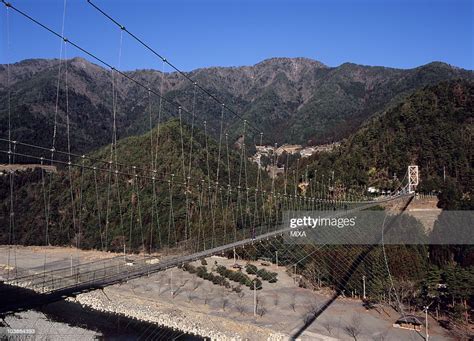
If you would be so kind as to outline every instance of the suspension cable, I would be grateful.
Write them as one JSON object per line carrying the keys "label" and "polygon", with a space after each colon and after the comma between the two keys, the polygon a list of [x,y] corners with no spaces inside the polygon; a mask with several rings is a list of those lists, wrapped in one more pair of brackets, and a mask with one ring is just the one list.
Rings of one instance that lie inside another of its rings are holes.
{"label": "suspension cable", "polygon": [[[138,42],[140,44],[161,60],[168,65],[175,71],[200,90],[219,105],[225,107],[230,114],[242,121],[245,119],[243,117],[231,108],[225,105],[219,98],[203,87],[189,76],[178,68],[167,59],[150,46],[137,36],[128,30],[125,26],[120,24],[120,23],[99,7],[90,0],[87,0],[90,5],[100,13],[103,15]],[[257,127],[249,124],[248,126],[257,133],[261,133],[261,129],[257,129]]]}
{"label": "suspension cable", "polygon": [[[164,96],[160,96],[159,92],[153,89],[148,85],[143,83],[129,75],[125,72],[120,70],[113,66],[108,62],[82,47],[39,21],[6,1],[7,0],[0,0],[4,5],[10,8],[27,19],[31,21],[44,29],[80,51],[88,56],[112,70],[122,77],[125,78],[134,83],[138,86],[148,91],[154,95],[160,98],[165,102],[177,108],[180,106],[182,107],[182,112],[192,117],[192,113],[185,109],[183,105],[168,98]],[[121,27],[121,31],[125,31],[125,27]],[[167,61],[162,61],[165,63]]]}

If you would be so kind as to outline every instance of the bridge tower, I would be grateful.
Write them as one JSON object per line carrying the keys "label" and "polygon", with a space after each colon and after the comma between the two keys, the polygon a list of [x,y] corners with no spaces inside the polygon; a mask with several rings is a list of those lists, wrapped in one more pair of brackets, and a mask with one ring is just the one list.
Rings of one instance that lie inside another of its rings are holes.
{"label": "bridge tower", "polygon": [[416,186],[419,184],[419,170],[417,165],[409,165],[408,168],[408,192],[410,193],[414,193],[415,191]]}

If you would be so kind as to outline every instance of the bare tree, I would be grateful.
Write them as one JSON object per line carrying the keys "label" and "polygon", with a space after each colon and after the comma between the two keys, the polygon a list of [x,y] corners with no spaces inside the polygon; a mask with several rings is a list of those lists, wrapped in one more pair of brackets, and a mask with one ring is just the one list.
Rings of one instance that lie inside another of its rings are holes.
{"label": "bare tree", "polygon": [[382,341],[387,340],[387,337],[388,331],[384,331],[384,332],[380,334],[373,337],[373,340],[376,341]]}
{"label": "bare tree", "polygon": [[188,302],[190,302],[197,297],[194,295],[192,290],[188,290],[187,293]]}
{"label": "bare tree", "polygon": [[154,282],[157,283],[158,295],[161,295],[161,278],[160,278]]}
{"label": "bare tree", "polygon": [[257,307],[262,303],[263,299],[259,294],[257,294],[256,299],[256,303]]}
{"label": "bare tree", "polygon": [[320,289],[322,285],[322,281],[321,276],[322,274],[317,263],[315,262],[309,262],[309,263],[305,265],[305,269],[303,271],[304,276],[307,280],[305,284],[314,290],[316,290]]}
{"label": "bare tree", "polygon": [[330,335],[332,334],[333,326],[329,321],[326,321],[322,323],[323,326]]}
{"label": "bare tree", "polygon": [[192,286],[194,292],[196,290],[201,286],[202,282],[198,277],[194,277],[193,279]]}
{"label": "bare tree", "polygon": [[291,296],[290,303],[289,305],[291,309],[295,312],[296,312],[295,307],[296,309],[296,295],[294,292]]}
{"label": "bare tree", "polygon": [[276,307],[279,303],[279,296],[276,292],[273,296],[273,303]]}
{"label": "bare tree", "polygon": [[258,295],[257,294],[256,301],[256,312],[261,318],[267,311],[265,307],[265,300],[262,296]]}
{"label": "bare tree", "polygon": [[340,337],[341,323],[341,316],[339,316],[337,323],[336,329],[337,331],[337,335],[338,339]]}
{"label": "bare tree", "polygon": [[213,289],[211,286],[211,289],[205,293],[204,298],[204,304],[206,304],[206,305],[210,302],[212,294],[213,294]]}
{"label": "bare tree", "polygon": [[222,298],[221,302],[221,306],[223,310],[224,312],[225,310],[225,309],[227,306],[229,302],[229,300],[228,299],[224,297],[225,298]]}
{"label": "bare tree", "polygon": [[349,323],[344,327],[344,331],[356,341],[357,341],[357,337],[361,334],[362,329],[360,316],[356,315],[354,315]]}
{"label": "bare tree", "polygon": [[306,312],[302,314],[303,323],[306,325],[310,322],[312,315],[310,313]]}
{"label": "bare tree", "polygon": [[173,292],[172,298],[173,297],[174,299],[174,297],[179,295],[182,290],[182,289],[186,284],[188,282],[187,278],[185,281],[181,283],[177,283],[177,287]]}
{"label": "bare tree", "polygon": [[311,320],[319,310],[320,309],[319,305],[316,302],[309,305],[303,315],[303,319],[305,324],[309,323]]}
{"label": "bare tree", "polygon": [[266,313],[267,311],[264,305],[265,304],[261,304],[258,308],[257,306],[257,314],[261,317],[263,317]]}
{"label": "bare tree", "polygon": [[244,305],[242,301],[243,300],[239,300],[235,305],[237,311],[242,315],[244,314],[246,310]]}

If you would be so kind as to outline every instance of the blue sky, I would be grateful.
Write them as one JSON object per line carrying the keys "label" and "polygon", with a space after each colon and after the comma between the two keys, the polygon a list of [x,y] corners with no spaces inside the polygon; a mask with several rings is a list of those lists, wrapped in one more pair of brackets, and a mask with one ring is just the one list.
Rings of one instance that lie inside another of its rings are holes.
{"label": "blue sky", "polygon": [[[472,0],[313,0],[92,0],[184,71],[202,67],[251,65],[269,57],[306,57],[318,60],[330,66],[336,66],[346,62],[404,68],[411,68],[433,61],[443,61],[456,66],[473,69],[474,12]],[[67,0],[65,27],[65,36],[112,64],[117,64],[120,30],[90,6],[86,0]],[[9,17],[10,43],[8,49],[6,42],[7,31],[6,10],[2,4],[1,9],[2,63],[30,58],[59,58],[59,40],[44,30],[11,11]],[[64,0],[10,0],[14,5],[55,30],[61,31],[61,26]],[[161,68],[161,62],[125,34],[122,49],[121,69]],[[68,57],[82,55],[71,46],[67,51]]]}

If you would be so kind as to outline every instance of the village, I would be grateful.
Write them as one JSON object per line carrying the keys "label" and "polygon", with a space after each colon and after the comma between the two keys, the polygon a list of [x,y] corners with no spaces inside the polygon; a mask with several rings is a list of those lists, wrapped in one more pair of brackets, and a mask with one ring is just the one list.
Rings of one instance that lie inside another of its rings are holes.
{"label": "village", "polygon": [[259,167],[267,172],[271,178],[275,178],[285,173],[285,162],[288,160],[283,159],[283,165],[281,162],[280,156],[285,155],[300,158],[307,158],[318,153],[331,151],[340,146],[340,142],[334,142],[334,143],[303,147],[302,145],[294,144],[284,144],[280,146],[260,145],[256,145],[256,153],[249,159],[253,162],[256,163]]}

